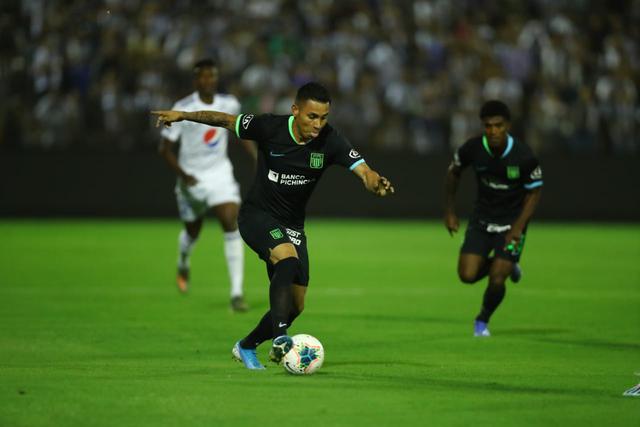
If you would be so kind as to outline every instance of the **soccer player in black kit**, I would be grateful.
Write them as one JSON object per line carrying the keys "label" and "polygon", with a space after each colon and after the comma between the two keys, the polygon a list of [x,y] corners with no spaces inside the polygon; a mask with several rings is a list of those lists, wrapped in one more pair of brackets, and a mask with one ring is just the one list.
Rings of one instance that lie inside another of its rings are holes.
{"label": "soccer player in black kit", "polygon": [[287,329],[304,308],[305,295],[309,280],[309,263],[304,225],[306,204],[323,173],[330,165],[337,164],[350,169],[361,179],[366,189],[379,196],[391,195],[395,190],[389,181],[370,168],[361,156],[342,135],[327,122],[331,103],[329,92],[321,84],[310,82],[299,88],[292,109],[292,115],[265,115],[242,114],[236,116],[214,111],[183,112],[177,111],[154,111],[159,123],[168,126],[173,122],[185,120],[226,128],[235,132],[241,139],[254,140],[258,145],[259,154],[255,181],[241,209],[238,221],[241,234],[244,240],[266,264],[270,283],[269,294],[270,308],[251,332],[235,344],[232,352],[235,358],[242,361],[248,369],[265,369],[257,358],[256,349],[262,342],[273,339],[269,357],[277,364],[293,345]]}
{"label": "soccer player in black kit", "polygon": [[459,221],[455,211],[455,197],[461,173],[466,167],[471,166],[476,174],[478,193],[474,209],[467,228],[458,263],[458,274],[462,282],[472,284],[488,276],[488,285],[484,293],[482,307],[474,322],[474,335],[480,337],[490,336],[488,325],[491,316],[503,300],[506,290],[505,283],[508,276],[515,283],[521,279],[521,270],[518,263],[523,249],[527,227],[539,200],[543,183],[540,165],[529,147],[509,134],[510,124],[510,111],[504,103],[493,99],[485,103],[480,109],[480,118],[484,126],[484,135],[470,139],[457,150],[446,177],[445,225],[451,235],[459,230]]}

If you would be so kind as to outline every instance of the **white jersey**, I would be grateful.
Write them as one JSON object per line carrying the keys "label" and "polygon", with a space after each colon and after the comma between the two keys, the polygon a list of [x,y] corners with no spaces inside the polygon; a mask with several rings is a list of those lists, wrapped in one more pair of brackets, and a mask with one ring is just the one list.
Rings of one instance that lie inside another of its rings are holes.
{"label": "white jersey", "polygon": [[[164,128],[162,132],[163,137],[173,142],[180,140],[180,147],[178,161],[181,168],[188,174],[200,177],[224,170],[231,171],[232,167],[227,155],[228,137],[229,132],[225,129],[187,121],[175,122],[168,128]],[[194,93],[176,102],[171,109],[175,110],[191,112],[195,111],[210,110],[236,115],[240,113],[240,103],[234,95],[215,94],[212,104],[207,104],[202,101],[196,91]]]}

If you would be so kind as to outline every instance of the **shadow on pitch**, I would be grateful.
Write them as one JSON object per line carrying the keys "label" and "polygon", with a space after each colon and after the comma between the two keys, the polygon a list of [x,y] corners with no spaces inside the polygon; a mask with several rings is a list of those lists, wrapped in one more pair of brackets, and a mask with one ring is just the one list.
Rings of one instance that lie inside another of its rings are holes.
{"label": "shadow on pitch", "polygon": [[548,338],[541,339],[538,339],[537,341],[555,344],[576,345],[594,348],[610,350],[627,350],[640,351],[640,343],[619,342],[611,341],[606,341],[595,339],[570,339]]}
{"label": "shadow on pitch", "polygon": [[568,329],[558,328],[509,328],[507,329],[500,329],[497,335],[504,336],[544,336],[555,335],[574,332]]}
{"label": "shadow on pitch", "polygon": [[413,316],[409,315],[370,314],[344,313],[325,313],[326,316],[330,316],[332,318],[343,318],[349,320],[354,320],[372,322],[381,322],[388,323],[392,322],[401,323],[412,323],[441,324],[467,324],[469,323],[468,319],[458,317],[454,318],[436,317],[430,317],[418,315]]}
{"label": "shadow on pitch", "polygon": [[[334,379],[347,379],[350,387],[371,387],[371,382],[380,383],[389,389],[396,387],[404,389],[444,389],[459,392],[463,390],[481,392],[487,392],[525,394],[554,395],[568,396],[573,395],[603,397],[603,390],[581,388],[581,390],[532,386],[524,384],[509,384],[494,382],[446,379],[433,377],[429,372],[429,367],[425,364],[410,363],[406,366],[421,368],[410,375],[362,375],[331,372],[330,376]],[[389,365],[389,362],[347,362],[339,364],[331,363],[331,367],[350,364],[354,366],[371,365]],[[399,365],[395,361],[392,365]]]}

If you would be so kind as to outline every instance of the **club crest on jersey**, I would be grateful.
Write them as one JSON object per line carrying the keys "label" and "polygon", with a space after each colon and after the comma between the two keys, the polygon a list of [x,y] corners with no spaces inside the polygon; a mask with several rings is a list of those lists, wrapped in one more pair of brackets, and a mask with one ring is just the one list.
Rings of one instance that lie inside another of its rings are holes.
{"label": "club crest on jersey", "polygon": [[359,152],[354,149],[351,149],[349,153],[349,157],[353,159],[356,159],[360,157],[360,156]]}
{"label": "club crest on jersey", "polygon": [[316,169],[320,169],[323,167],[324,153],[313,153],[313,151],[310,155],[310,167]]}
{"label": "club crest on jersey", "polygon": [[508,179],[516,179],[520,177],[520,171],[518,166],[507,166],[507,175]]}
{"label": "club crest on jersey", "polygon": [[254,117],[253,113],[249,115],[246,115],[242,117],[242,126],[246,131],[248,128],[249,124]]}
{"label": "club crest on jersey", "polygon": [[283,238],[284,236],[281,230],[277,228],[270,230],[270,232],[269,232],[272,238],[277,240]]}
{"label": "club crest on jersey", "polygon": [[203,143],[206,145],[210,148],[216,147],[219,142],[220,142],[219,138],[216,138],[218,131],[216,128],[211,128],[213,129],[210,129],[204,134],[203,139]]}

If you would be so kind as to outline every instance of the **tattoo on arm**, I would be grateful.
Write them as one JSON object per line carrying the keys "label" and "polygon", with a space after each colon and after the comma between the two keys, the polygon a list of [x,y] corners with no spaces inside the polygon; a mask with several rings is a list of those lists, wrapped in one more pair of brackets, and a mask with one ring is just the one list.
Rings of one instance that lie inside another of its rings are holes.
{"label": "tattoo on arm", "polygon": [[235,128],[235,120],[236,116],[220,112],[214,111],[197,111],[195,112],[189,112],[185,113],[185,119],[191,121],[196,122],[212,126],[223,127],[234,132]]}

